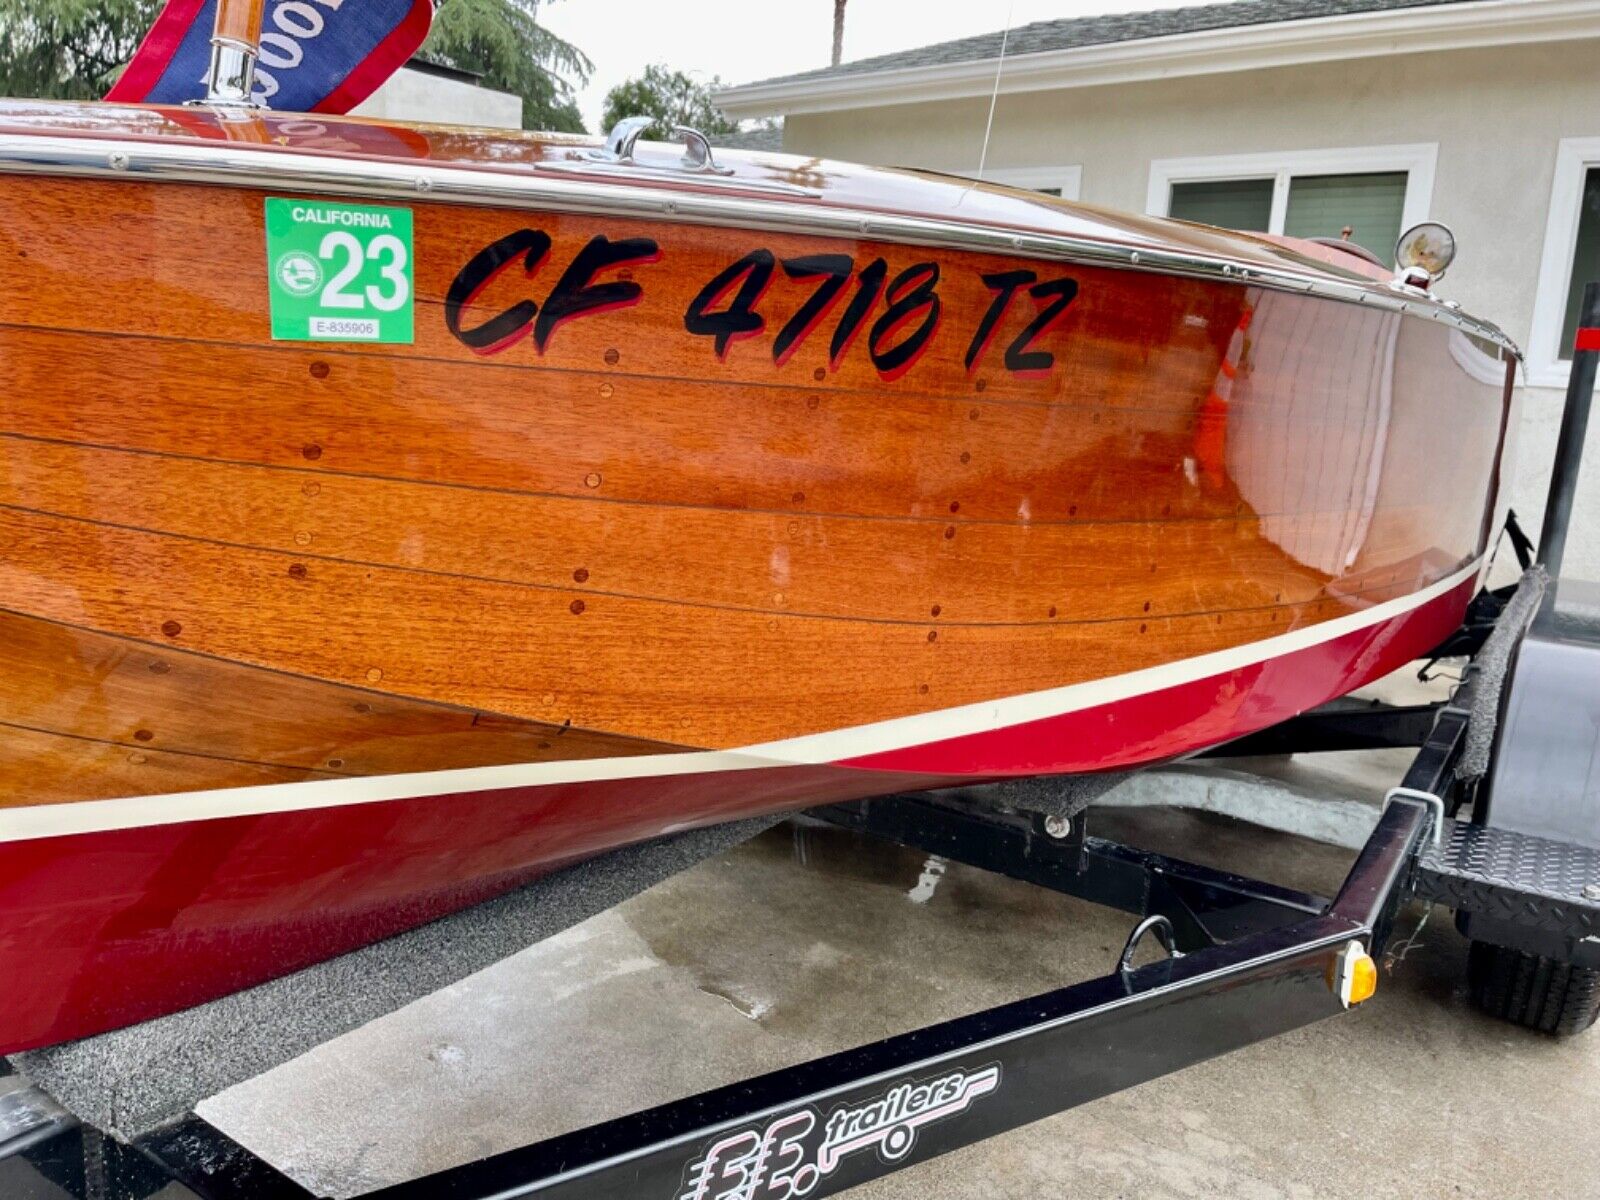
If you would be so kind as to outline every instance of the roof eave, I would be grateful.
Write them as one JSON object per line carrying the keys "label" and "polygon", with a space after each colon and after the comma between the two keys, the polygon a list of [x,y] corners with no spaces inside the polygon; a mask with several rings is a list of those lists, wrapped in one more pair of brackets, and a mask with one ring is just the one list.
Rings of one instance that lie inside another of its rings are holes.
{"label": "roof eave", "polygon": [[[1007,93],[1079,87],[1277,67],[1343,59],[1600,37],[1600,0],[1473,0],[1469,3],[1349,14],[1211,30],[1006,57],[999,90]],[[717,106],[734,119],[832,111],[989,95],[995,86],[996,58],[759,83],[723,89],[713,96]]]}

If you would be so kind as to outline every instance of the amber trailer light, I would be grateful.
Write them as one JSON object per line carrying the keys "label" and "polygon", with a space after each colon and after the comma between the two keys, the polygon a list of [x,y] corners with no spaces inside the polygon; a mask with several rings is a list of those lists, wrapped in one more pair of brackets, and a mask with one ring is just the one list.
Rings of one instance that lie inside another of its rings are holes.
{"label": "amber trailer light", "polygon": [[1376,962],[1359,940],[1351,940],[1336,956],[1329,970],[1329,985],[1338,997],[1343,1007],[1348,1008],[1369,999],[1376,992],[1377,980]]}

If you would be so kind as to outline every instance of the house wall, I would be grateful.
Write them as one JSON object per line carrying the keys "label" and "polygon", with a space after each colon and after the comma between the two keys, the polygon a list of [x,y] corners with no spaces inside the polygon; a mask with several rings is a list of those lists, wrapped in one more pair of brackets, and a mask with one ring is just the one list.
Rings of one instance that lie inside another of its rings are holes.
{"label": "house wall", "polygon": [[404,121],[512,128],[522,128],[522,97],[469,83],[403,67],[353,111],[355,115]]}
{"label": "house wall", "polygon": [[[1439,154],[1430,215],[1451,225],[1458,237],[1458,259],[1439,293],[1500,324],[1521,345],[1527,346],[1559,139],[1600,135],[1600,40],[1380,58],[1096,87],[1001,95],[996,108],[987,164],[995,169],[1081,163],[1081,200],[1118,209],[1144,211],[1152,159],[1436,142]],[[978,161],[988,109],[988,99],[965,100],[788,116],[783,145],[791,153],[971,173]],[[1525,387],[1513,504],[1530,533],[1537,534],[1562,402],[1560,390]],[[1591,428],[1565,572],[1600,580],[1600,419],[1598,413]],[[1441,453],[1448,453],[1447,429],[1441,429]]]}

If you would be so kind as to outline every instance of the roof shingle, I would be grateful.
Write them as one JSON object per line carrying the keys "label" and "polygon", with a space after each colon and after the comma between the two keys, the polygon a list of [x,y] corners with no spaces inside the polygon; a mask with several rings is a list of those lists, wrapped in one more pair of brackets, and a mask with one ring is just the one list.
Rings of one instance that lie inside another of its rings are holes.
{"label": "roof shingle", "polygon": [[759,81],[754,86],[995,59],[1000,55],[1003,35],[1007,57],[1169,36],[1179,34],[1260,24],[1272,24],[1329,16],[1470,2],[1466,0],[1230,0],[1218,3],[1179,8],[1037,22],[1015,28],[1004,34],[1000,31],[840,64],[836,66]]}
{"label": "roof shingle", "polygon": [[749,129],[713,136],[713,142],[716,147],[721,148],[765,152],[782,152],[783,121],[768,123]]}

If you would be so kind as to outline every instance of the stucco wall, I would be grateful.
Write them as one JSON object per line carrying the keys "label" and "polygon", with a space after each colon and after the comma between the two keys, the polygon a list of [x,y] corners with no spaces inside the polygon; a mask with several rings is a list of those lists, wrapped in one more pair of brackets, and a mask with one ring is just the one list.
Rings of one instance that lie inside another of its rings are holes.
{"label": "stucco wall", "polygon": [[513,128],[520,128],[522,123],[522,101],[520,97],[488,88],[403,67],[353,112],[357,115],[405,121]]}
{"label": "stucco wall", "polygon": [[[987,160],[992,168],[1081,163],[1083,201],[1143,212],[1152,159],[1425,142],[1439,144],[1431,215],[1455,228],[1461,250],[1440,293],[1501,324],[1522,346],[1527,344],[1559,138],[1600,136],[1600,40],[1376,59],[999,97]],[[785,123],[786,152],[971,173],[978,160],[988,106],[987,98],[792,116]],[[1525,389],[1513,502],[1526,528],[1537,534],[1562,400],[1560,391]],[[1600,580],[1600,421],[1592,425],[1565,572]],[[1448,427],[1442,425],[1440,453],[1448,453]]]}

